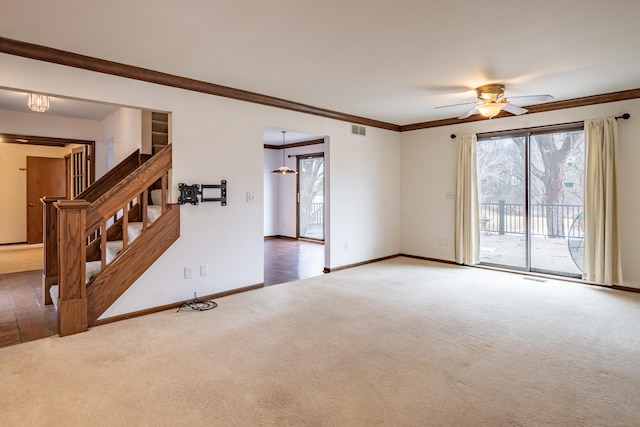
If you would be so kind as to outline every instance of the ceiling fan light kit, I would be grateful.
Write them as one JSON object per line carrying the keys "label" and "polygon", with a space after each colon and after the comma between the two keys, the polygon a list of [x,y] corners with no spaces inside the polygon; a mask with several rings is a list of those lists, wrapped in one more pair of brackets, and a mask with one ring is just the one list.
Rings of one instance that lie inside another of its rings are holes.
{"label": "ceiling fan light kit", "polygon": [[481,115],[490,119],[494,117],[500,113],[505,105],[504,103],[489,102],[489,103],[479,105],[475,108],[480,112]]}
{"label": "ceiling fan light kit", "polygon": [[470,110],[457,118],[460,119],[465,119],[475,114],[479,114],[490,119],[496,116],[503,110],[515,115],[525,114],[528,110],[512,103],[511,100],[516,99],[520,102],[524,103],[543,102],[549,101],[554,98],[550,95],[520,96],[508,99],[504,97],[505,87],[503,84],[486,84],[475,89],[477,97],[479,101],[462,104],[449,105],[435,108],[441,108],[452,107],[462,105],[476,105]]}

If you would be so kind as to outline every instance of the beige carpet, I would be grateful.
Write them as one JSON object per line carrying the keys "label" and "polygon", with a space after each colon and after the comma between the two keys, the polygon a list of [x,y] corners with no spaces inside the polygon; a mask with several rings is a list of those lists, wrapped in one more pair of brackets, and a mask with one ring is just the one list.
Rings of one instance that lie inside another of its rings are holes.
{"label": "beige carpet", "polygon": [[640,426],[640,295],[562,282],[533,282],[512,274],[400,258],[286,284],[218,299],[219,307],[209,312],[165,312],[95,328],[87,333],[63,338],[56,337],[0,349],[0,424],[12,426],[50,425],[73,426],[165,426],[186,425],[221,426],[479,426]]}
{"label": "beige carpet", "polygon": [[0,274],[4,274],[27,271],[39,270],[43,270],[43,244],[24,244],[22,245],[4,245],[0,246]]}

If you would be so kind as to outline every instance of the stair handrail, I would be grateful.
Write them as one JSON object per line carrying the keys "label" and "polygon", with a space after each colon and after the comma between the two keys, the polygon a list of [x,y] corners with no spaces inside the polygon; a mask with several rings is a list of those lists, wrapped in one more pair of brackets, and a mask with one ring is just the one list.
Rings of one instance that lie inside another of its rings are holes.
{"label": "stair handrail", "polygon": [[125,177],[142,164],[142,160],[139,149],[138,149],[111,169],[100,178],[94,182],[86,189],[75,197],[76,199],[80,199],[88,201],[92,203],[107,191],[117,182]]}

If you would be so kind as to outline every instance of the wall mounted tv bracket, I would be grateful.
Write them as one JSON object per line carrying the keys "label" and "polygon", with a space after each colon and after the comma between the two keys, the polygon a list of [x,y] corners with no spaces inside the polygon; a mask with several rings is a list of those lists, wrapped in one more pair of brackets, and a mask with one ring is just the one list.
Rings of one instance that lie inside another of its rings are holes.
{"label": "wall mounted tv bracket", "polygon": [[[180,194],[177,202],[181,205],[188,203],[195,205],[197,205],[201,202],[220,202],[223,207],[227,205],[227,180],[221,180],[221,185],[197,184],[189,185],[182,183],[179,184],[179,188]],[[220,197],[216,198],[204,197],[204,189],[220,189]]]}

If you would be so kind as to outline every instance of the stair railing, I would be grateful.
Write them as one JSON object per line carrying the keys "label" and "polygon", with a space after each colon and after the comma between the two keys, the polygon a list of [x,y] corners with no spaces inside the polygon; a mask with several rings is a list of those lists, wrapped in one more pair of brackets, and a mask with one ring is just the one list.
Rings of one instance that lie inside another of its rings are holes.
{"label": "stair railing", "polygon": [[[96,255],[96,246],[100,251],[101,273],[107,268],[106,256],[108,240],[113,240],[114,234],[120,233],[123,243],[122,253],[128,248],[128,223],[133,216],[142,220],[142,235],[147,230],[147,203],[149,190],[160,179],[162,192],[162,215],[167,211],[167,203],[168,173],[171,168],[172,149],[171,144],[149,159],[141,159],[139,153],[134,153],[122,162],[74,200],[42,199],[45,206],[45,252],[54,256],[46,257],[43,282],[46,301],[50,286],[57,284],[59,288],[58,303],[58,331],[60,336],[86,331],[89,326],[87,292],[86,273],[87,250],[91,258]],[[58,255],[56,264],[54,255]],[[139,165],[133,168],[134,162]]]}
{"label": "stair railing", "polygon": [[[65,198],[55,197],[46,197],[41,199],[44,206],[44,217],[43,221],[44,227],[43,239],[44,247],[43,286],[44,300],[47,305],[52,304],[50,293],[50,288],[55,285],[58,285],[58,211],[54,203]],[[108,191],[116,183],[128,175],[152,156],[146,155],[141,155],[138,149],[130,155],[109,171],[80,194],[75,199],[92,202]]]}

